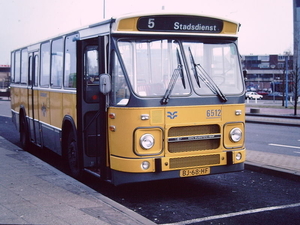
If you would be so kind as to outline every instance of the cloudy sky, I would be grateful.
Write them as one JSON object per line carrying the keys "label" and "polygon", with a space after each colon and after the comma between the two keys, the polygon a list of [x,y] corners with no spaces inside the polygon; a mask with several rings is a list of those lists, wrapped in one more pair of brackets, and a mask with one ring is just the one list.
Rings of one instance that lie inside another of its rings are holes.
{"label": "cloudy sky", "polygon": [[0,65],[6,64],[10,64],[10,51],[14,49],[38,42],[48,38],[64,33],[101,21],[104,17],[108,18],[122,14],[133,12],[150,11],[158,11],[162,10],[176,12],[184,12],[219,16],[239,22],[242,25],[239,33],[239,42],[240,52],[242,55],[249,54],[282,54],[286,51],[293,52],[293,0],[186,0],[182,1],[170,0],[0,0]]}

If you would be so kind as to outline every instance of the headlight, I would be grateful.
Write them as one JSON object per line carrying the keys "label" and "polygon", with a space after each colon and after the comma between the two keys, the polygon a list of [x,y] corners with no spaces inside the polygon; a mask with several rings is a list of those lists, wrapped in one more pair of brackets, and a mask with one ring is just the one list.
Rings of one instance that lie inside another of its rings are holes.
{"label": "headlight", "polygon": [[239,151],[237,154],[236,152],[235,158],[236,156],[236,161],[240,161],[242,159],[242,155]]}
{"label": "headlight", "polygon": [[145,134],[141,136],[140,141],[140,145],[142,148],[147,150],[152,148],[154,145],[154,141],[155,143],[153,135],[149,134]]}
{"label": "headlight", "polygon": [[143,161],[141,165],[141,168],[145,170],[149,169],[150,165],[150,162],[146,161]]}
{"label": "headlight", "polygon": [[233,142],[239,142],[241,140],[242,136],[242,130],[239,128],[233,128],[230,132],[230,137]]}

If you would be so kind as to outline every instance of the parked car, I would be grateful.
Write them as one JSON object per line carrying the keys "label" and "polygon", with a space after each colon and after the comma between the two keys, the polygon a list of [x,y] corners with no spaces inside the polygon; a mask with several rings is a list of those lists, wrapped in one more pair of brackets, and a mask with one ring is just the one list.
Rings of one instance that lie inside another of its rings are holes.
{"label": "parked car", "polygon": [[263,98],[263,96],[259,94],[258,94],[255,92],[246,92],[246,93],[245,97],[251,99],[258,99],[259,100]]}

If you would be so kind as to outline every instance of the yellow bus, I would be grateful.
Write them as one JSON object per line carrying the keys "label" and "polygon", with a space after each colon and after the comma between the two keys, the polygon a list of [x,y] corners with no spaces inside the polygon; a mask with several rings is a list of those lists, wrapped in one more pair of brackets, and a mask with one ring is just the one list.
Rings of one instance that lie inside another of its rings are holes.
{"label": "yellow bus", "polygon": [[11,101],[12,119],[20,133],[20,140],[24,149],[28,149],[32,144],[49,149],[62,156],[72,175],[77,178],[88,172],[116,185],[127,183],[196,176],[238,171],[243,170],[245,158],[244,132],[245,128],[245,92],[244,81],[237,44],[238,23],[219,18],[190,14],[155,13],[157,14],[133,14],[110,19],[45,41],[12,51],[11,56]]}

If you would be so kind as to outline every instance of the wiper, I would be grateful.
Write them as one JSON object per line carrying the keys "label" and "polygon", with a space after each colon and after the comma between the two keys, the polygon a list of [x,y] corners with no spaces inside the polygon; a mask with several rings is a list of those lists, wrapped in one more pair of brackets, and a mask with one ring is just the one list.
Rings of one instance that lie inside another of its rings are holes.
{"label": "wiper", "polygon": [[219,97],[222,102],[226,102],[227,100],[226,96],[224,95],[217,85],[209,75],[200,64],[196,64],[190,48],[189,46],[189,53],[191,61],[191,63],[193,67],[194,75],[196,82],[197,83],[199,87],[201,87],[200,84],[199,77],[203,83],[215,94]]}
{"label": "wiper", "polygon": [[183,73],[182,64],[180,57],[179,51],[180,50],[176,49],[177,61],[178,64],[176,69],[174,69],[174,70],[169,83],[166,91],[163,98],[162,97],[161,104],[163,105],[167,104],[170,98],[171,93],[174,88],[176,82],[179,76],[181,77],[183,87],[186,89],[186,87]]}
{"label": "wiper", "polygon": [[200,87],[201,87],[197,71],[197,66],[194,60],[194,58],[191,51],[190,47],[188,48],[190,57],[191,63],[193,67],[194,76],[197,83],[200,89]]}
{"label": "wiper", "polygon": [[179,51],[180,50],[176,49],[177,61],[178,66],[181,79],[183,87],[184,87],[185,90],[186,88],[185,82],[184,78],[182,66],[182,62],[180,56]]}

